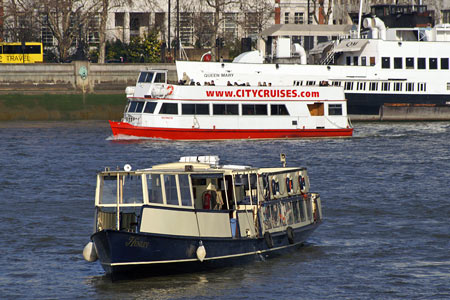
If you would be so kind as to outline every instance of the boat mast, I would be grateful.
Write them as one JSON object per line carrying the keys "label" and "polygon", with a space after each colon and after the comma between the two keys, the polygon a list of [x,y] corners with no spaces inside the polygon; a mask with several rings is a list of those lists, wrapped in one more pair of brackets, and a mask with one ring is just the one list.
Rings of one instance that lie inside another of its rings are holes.
{"label": "boat mast", "polygon": [[362,8],[363,0],[360,0],[359,12],[358,19],[358,23],[357,38],[359,39],[362,37],[360,36],[361,26],[362,10]]}

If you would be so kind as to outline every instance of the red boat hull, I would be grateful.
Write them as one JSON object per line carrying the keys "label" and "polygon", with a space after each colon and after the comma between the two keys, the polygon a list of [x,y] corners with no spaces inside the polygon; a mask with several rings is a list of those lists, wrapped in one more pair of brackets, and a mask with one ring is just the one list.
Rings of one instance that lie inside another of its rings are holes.
{"label": "red boat hull", "polygon": [[109,121],[114,136],[123,135],[149,138],[175,140],[217,140],[240,139],[278,139],[295,138],[332,137],[351,137],[353,132],[353,128],[333,129],[276,129],[267,130],[241,129],[237,130],[209,129],[190,129],[168,128],[140,127],[131,125],[125,122],[121,122]]}

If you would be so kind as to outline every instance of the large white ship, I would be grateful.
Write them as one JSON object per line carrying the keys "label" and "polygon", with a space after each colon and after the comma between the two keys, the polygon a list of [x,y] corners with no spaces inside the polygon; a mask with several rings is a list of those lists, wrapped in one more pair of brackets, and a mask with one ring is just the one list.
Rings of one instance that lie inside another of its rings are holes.
{"label": "large white ship", "polygon": [[228,81],[235,83],[248,82],[253,85],[265,82],[277,86],[309,86],[330,85],[343,87],[348,101],[348,114],[378,114],[380,106],[386,103],[403,103],[444,105],[450,103],[450,72],[449,68],[450,48],[450,25],[438,25],[432,28],[396,28],[386,29],[382,21],[377,18],[364,19],[364,25],[368,30],[368,38],[348,38],[325,46],[325,54],[321,64],[310,65],[301,63],[307,61],[302,56],[303,51],[298,51],[299,45],[294,44],[296,53],[300,53],[299,64],[253,63],[248,59],[239,56],[240,63],[177,61],[177,72],[180,79],[184,73],[196,81],[214,80],[217,85],[226,85]]}

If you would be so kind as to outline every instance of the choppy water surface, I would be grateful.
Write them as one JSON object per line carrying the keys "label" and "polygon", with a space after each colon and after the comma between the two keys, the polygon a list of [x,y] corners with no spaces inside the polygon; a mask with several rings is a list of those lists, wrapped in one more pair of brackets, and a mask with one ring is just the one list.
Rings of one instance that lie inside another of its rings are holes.
{"label": "choppy water surface", "polygon": [[[174,299],[178,298],[267,299],[412,299],[450,299],[450,150],[450,124],[446,122],[424,123],[355,123],[355,136],[350,139],[322,139],[269,141],[175,142],[145,140],[112,141],[106,122],[44,122],[0,123],[0,225],[0,299],[79,298],[108,299]],[[93,229],[93,199],[95,188],[95,173],[107,166],[114,167],[130,163],[134,168],[147,167],[156,163],[172,161],[183,155],[217,154],[228,163],[262,166],[279,165],[279,152],[285,152],[290,166],[306,166],[309,171],[312,190],[321,193],[325,221],[309,240],[308,245],[296,252],[280,258],[212,272],[160,277],[112,283],[104,274],[100,264],[84,262],[81,252]]]}

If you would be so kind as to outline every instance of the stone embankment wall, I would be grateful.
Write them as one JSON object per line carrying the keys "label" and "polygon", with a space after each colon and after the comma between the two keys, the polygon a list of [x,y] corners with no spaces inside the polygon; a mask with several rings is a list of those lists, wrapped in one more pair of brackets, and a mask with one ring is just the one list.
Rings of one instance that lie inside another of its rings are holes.
{"label": "stone embankment wall", "polygon": [[[74,62],[69,64],[6,64],[0,65],[0,121],[23,120],[67,120],[90,119],[120,119],[126,102],[125,87],[135,85],[140,70],[147,69],[169,69],[168,80],[172,82],[177,82],[175,64],[92,64],[88,62]],[[84,79],[81,75],[83,70],[87,70],[87,75]]]}
{"label": "stone embankment wall", "polygon": [[[148,68],[169,69],[169,81],[176,81],[176,68],[174,64],[92,64],[88,62],[80,61],[67,64],[6,64],[0,65],[0,94],[23,93],[113,93],[124,93],[126,86],[135,85],[140,70]],[[80,74],[83,69],[87,70],[87,75],[84,80]]]}

